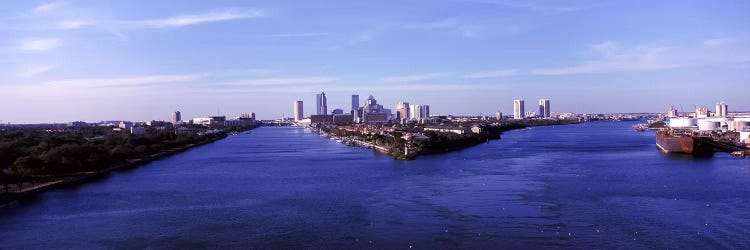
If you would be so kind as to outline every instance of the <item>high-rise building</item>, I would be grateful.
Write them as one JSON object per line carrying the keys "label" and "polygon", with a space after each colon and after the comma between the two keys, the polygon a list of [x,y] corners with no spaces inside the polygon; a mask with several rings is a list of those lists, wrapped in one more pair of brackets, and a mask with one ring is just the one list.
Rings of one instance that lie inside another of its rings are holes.
{"label": "high-rise building", "polygon": [[539,102],[539,110],[538,117],[548,118],[551,116],[550,109],[550,101],[547,99],[540,99]]}
{"label": "high-rise building", "polygon": [[515,99],[517,100],[514,100],[514,119],[523,119],[525,114],[524,107],[524,100],[519,99]]}
{"label": "high-rise building", "polygon": [[299,100],[298,100],[294,102],[294,119],[295,121],[299,121],[303,119],[304,117],[303,105],[303,101]]}
{"label": "high-rise building", "polygon": [[181,118],[181,112],[179,111],[175,111],[172,115],[172,123],[176,125],[181,123],[182,119]]}
{"label": "high-rise building", "polygon": [[424,115],[423,116],[422,118],[429,118],[430,116],[430,106],[428,105],[422,105],[422,109],[424,109],[420,112]]}
{"label": "high-rise building", "polygon": [[318,115],[323,115],[327,114],[327,100],[326,96],[324,92],[320,93],[322,94],[316,94],[316,111]]}
{"label": "high-rise building", "polygon": [[406,102],[402,101],[397,104],[396,109],[397,119],[398,121],[402,121],[409,120],[410,118],[410,107],[409,102]]}
{"label": "high-rise building", "polygon": [[497,111],[496,114],[496,120],[501,121],[499,120],[503,120],[503,116],[501,111]]}
{"label": "high-rise building", "polygon": [[716,104],[716,107],[715,116],[722,117],[727,116],[728,112],[728,106],[724,101],[720,101],[722,102]]}
{"label": "high-rise building", "polygon": [[409,114],[410,119],[415,120],[417,120],[421,118],[422,116],[422,112],[421,114],[422,110],[423,112],[422,105],[411,105],[410,108],[410,116]]}
{"label": "high-rise building", "polygon": [[359,102],[359,95],[355,94],[352,95],[351,106],[351,110],[354,111],[358,109],[360,107]]}

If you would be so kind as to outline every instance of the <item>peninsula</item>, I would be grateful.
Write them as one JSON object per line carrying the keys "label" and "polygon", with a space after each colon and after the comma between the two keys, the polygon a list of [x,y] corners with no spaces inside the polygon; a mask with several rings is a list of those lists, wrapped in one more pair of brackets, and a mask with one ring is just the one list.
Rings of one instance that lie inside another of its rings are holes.
{"label": "peninsula", "polygon": [[580,120],[548,119],[539,119],[535,120],[514,120],[499,122],[483,121],[443,122],[439,125],[409,124],[401,124],[346,126],[319,123],[310,126],[324,136],[330,137],[339,142],[354,146],[368,147],[390,155],[393,159],[404,160],[412,160],[422,155],[445,153],[464,149],[492,140],[499,139],[502,133],[506,131],[528,127],[575,124],[580,123]]}

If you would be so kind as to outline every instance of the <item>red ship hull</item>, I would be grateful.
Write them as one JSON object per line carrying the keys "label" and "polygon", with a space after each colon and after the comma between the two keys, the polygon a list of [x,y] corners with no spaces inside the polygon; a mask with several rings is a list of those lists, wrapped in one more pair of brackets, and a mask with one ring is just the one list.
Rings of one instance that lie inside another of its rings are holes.
{"label": "red ship hull", "polygon": [[658,131],[656,134],[656,144],[659,149],[666,153],[678,153],[696,155],[712,155],[714,151],[711,146],[706,144],[690,135],[676,134],[671,134],[666,131]]}

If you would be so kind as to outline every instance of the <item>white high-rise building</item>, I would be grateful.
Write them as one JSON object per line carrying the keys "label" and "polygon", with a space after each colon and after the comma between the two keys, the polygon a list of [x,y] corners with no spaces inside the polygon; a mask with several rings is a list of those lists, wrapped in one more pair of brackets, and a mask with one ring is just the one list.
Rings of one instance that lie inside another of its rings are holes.
{"label": "white high-rise building", "polygon": [[320,93],[322,94],[316,94],[316,111],[318,115],[326,115],[327,113],[327,100],[326,96],[324,92]]}
{"label": "white high-rise building", "polygon": [[497,111],[496,114],[496,120],[500,121],[501,120],[503,119],[503,115],[501,111]]}
{"label": "white high-rise building", "polygon": [[179,111],[175,111],[172,115],[172,123],[176,125],[181,123],[181,112]]}
{"label": "white high-rise building", "polygon": [[523,119],[525,114],[524,105],[524,100],[519,99],[515,99],[517,100],[514,100],[514,119]]}
{"label": "white high-rise building", "polygon": [[303,119],[304,117],[303,105],[303,101],[299,100],[298,100],[294,102],[294,119],[295,121],[299,121]]}
{"label": "white high-rise building", "polygon": [[551,116],[550,109],[550,101],[547,99],[540,99],[539,102],[539,110],[538,117],[548,118]]}
{"label": "white high-rise building", "polygon": [[397,118],[400,121],[409,120],[411,115],[409,102],[400,101],[396,106]]}
{"label": "white high-rise building", "polygon": [[727,116],[728,112],[728,105],[723,101],[721,102],[716,104],[716,107],[715,116],[722,117],[723,117]]}
{"label": "white high-rise building", "polygon": [[415,120],[417,120],[423,117],[422,113],[423,109],[422,110],[422,105],[411,105],[410,108],[410,116],[409,114],[410,119]]}

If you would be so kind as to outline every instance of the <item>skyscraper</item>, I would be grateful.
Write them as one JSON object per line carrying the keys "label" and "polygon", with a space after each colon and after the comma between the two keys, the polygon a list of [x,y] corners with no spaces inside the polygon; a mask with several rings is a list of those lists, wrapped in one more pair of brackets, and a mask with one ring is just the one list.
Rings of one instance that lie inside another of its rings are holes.
{"label": "skyscraper", "polygon": [[423,117],[421,112],[423,111],[422,106],[423,105],[411,105],[410,108],[410,119],[414,120],[418,120]]}
{"label": "skyscraper", "polygon": [[397,118],[399,121],[403,121],[411,119],[410,118],[410,109],[409,102],[406,102],[402,101],[397,104],[396,108]]}
{"label": "skyscraper", "polygon": [[326,96],[324,92],[320,93],[322,94],[316,94],[316,111],[318,115],[323,115],[327,114],[327,100]]}
{"label": "skyscraper", "polygon": [[514,119],[523,119],[525,114],[524,107],[524,100],[520,99],[516,99],[515,101],[514,99]]}
{"label": "skyscraper", "polygon": [[175,111],[172,115],[172,123],[176,125],[176,124],[180,124],[182,120],[181,119],[181,112],[179,111]]}
{"label": "skyscraper", "polygon": [[299,100],[298,100],[294,102],[294,119],[295,121],[299,121],[303,119],[304,115],[303,110],[303,101]]}
{"label": "skyscraper", "polygon": [[421,114],[422,112],[423,116],[422,118],[429,118],[430,116],[430,106],[428,105],[422,105],[422,109]]}
{"label": "skyscraper", "polygon": [[359,95],[355,94],[352,95],[351,106],[351,110],[353,111],[357,110],[360,106],[359,105]]}
{"label": "skyscraper", "polygon": [[501,120],[503,119],[502,114],[502,112],[501,111],[497,111],[496,114],[496,120],[500,121]]}
{"label": "skyscraper", "polygon": [[550,116],[550,101],[547,99],[540,99],[539,102],[539,110],[538,117],[549,118]]}

